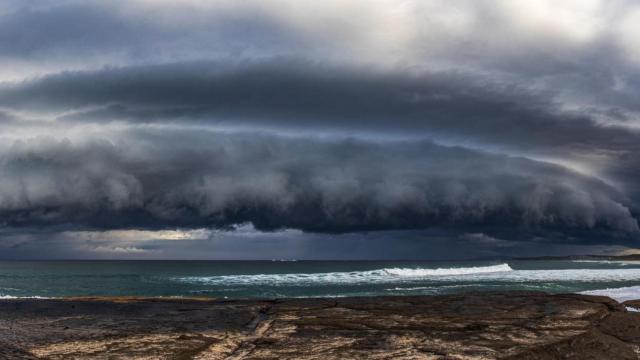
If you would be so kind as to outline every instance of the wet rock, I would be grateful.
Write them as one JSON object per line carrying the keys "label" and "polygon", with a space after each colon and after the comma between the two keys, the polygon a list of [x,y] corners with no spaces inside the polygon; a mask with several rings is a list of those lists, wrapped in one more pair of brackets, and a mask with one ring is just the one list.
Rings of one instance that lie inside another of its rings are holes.
{"label": "wet rock", "polygon": [[7,359],[356,359],[639,359],[640,339],[640,313],[628,312],[624,306],[606,297],[579,295],[551,295],[533,292],[510,292],[436,296],[319,299],[295,299],[271,301],[223,301],[196,299],[80,298],[61,300],[0,300],[0,358]]}

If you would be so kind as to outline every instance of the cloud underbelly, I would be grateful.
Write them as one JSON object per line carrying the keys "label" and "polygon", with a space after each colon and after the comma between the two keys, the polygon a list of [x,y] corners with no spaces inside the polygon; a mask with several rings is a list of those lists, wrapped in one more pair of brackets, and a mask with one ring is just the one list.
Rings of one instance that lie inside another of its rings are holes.
{"label": "cloud underbelly", "polygon": [[623,195],[600,180],[575,173],[558,166],[522,158],[491,154],[458,147],[447,147],[428,142],[378,142],[354,140],[324,140],[307,137],[284,137],[266,134],[177,131],[142,130],[118,135],[115,140],[100,138],[76,141],[41,138],[17,142],[0,153],[0,211],[5,226],[55,225],[110,228],[223,227],[250,221],[259,229],[295,228],[308,231],[335,232],[442,227],[499,227],[564,230],[597,228],[617,232],[637,232],[638,226]]}

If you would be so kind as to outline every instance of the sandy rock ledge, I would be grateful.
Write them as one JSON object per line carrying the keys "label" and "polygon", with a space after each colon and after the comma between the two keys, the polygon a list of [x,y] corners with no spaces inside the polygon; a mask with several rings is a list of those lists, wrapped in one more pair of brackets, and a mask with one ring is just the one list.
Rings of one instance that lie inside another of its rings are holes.
{"label": "sandy rock ledge", "polygon": [[[194,299],[78,298],[59,300],[40,300],[20,299],[0,301],[0,359],[317,359],[582,359],[640,359],[640,313],[628,312],[623,305],[605,297],[518,292],[437,296],[229,301]],[[626,302],[627,306],[640,306],[640,302]]]}

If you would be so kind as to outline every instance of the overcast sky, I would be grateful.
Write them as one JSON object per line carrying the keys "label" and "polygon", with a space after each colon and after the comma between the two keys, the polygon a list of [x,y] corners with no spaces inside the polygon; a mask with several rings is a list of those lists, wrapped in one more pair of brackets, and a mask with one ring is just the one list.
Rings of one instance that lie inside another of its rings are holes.
{"label": "overcast sky", "polygon": [[361,0],[149,1],[5,0],[0,7],[0,258],[178,258],[182,259],[333,258],[415,258],[438,259],[624,251],[639,246],[640,229],[640,4],[634,1],[563,0],[509,1]]}

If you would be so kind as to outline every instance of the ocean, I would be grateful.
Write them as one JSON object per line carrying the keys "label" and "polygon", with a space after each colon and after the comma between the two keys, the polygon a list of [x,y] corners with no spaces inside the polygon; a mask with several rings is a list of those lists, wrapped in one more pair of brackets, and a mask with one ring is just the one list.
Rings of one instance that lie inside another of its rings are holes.
{"label": "ocean", "polygon": [[620,300],[640,298],[640,262],[631,261],[581,260],[509,260],[502,261],[429,262],[409,261],[4,261],[0,262],[0,298],[40,297],[49,298],[72,296],[121,296],[206,297],[234,299],[249,298],[376,296],[403,295],[425,295],[446,294],[475,291],[536,290],[554,293],[587,293],[607,295]]}

